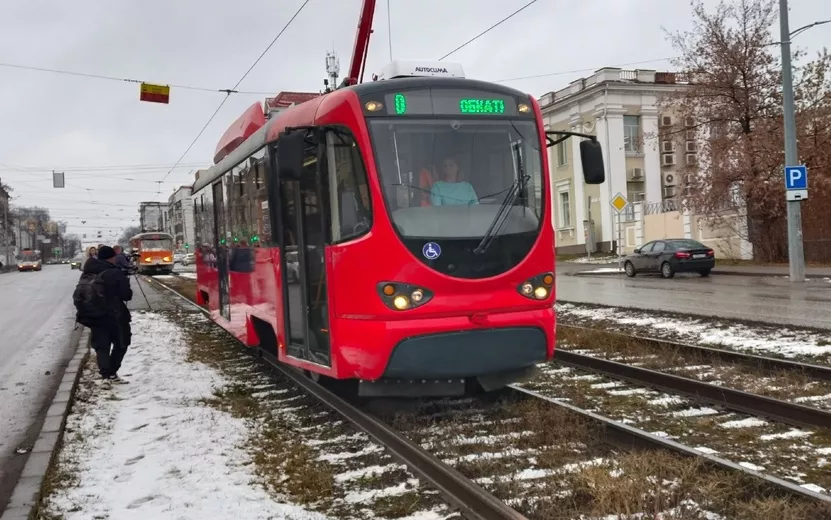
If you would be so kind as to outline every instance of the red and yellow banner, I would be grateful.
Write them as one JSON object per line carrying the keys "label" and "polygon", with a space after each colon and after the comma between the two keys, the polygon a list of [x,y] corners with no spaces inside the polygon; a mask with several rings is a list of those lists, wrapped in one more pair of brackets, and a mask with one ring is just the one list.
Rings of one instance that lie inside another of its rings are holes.
{"label": "red and yellow banner", "polygon": [[150,84],[142,82],[140,89],[140,101],[168,104],[170,96],[170,86]]}

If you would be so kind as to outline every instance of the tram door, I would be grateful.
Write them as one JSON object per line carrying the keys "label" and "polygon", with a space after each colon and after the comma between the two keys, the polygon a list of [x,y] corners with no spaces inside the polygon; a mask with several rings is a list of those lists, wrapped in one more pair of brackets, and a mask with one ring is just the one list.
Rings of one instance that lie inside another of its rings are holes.
{"label": "tram door", "polygon": [[317,144],[308,146],[305,154],[303,172],[300,180],[281,179],[280,186],[282,270],[285,274],[283,281],[285,289],[284,294],[287,310],[286,335],[289,339],[287,349],[289,355],[330,367],[330,350],[328,316],[328,298],[325,271],[325,248],[324,205],[322,199]]}
{"label": "tram door", "polygon": [[230,320],[229,278],[228,263],[227,225],[224,196],[223,183],[220,181],[212,185],[213,192],[215,251],[216,249],[216,264],[218,272],[219,302],[219,308],[221,316],[227,320]]}

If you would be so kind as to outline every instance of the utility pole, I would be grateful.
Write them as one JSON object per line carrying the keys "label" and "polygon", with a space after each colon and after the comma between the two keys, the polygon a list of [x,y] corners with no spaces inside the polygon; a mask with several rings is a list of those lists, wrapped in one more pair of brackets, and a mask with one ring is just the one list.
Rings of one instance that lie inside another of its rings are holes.
{"label": "utility pole", "polygon": [[8,269],[11,264],[10,261],[9,249],[10,245],[9,228],[9,200],[10,198],[8,192],[4,192],[5,199],[4,204],[3,236],[5,248],[5,265]]}
{"label": "utility pole", "polygon": [[[798,165],[798,159],[795,120],[794,95],[792,73],[788,11],[788,0],[780,0],[780,21],[782,64],[785,147],[785,167]],[[801,200],[787,200],[789,272],[791,282],[805,282],[805,268],[802,235],[801,210]]]}

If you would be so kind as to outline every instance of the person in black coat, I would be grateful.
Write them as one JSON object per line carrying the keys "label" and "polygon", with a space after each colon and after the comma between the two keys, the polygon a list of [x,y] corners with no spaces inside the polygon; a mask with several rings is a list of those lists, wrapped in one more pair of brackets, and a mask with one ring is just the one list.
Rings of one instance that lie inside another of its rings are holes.
{"label": "person in black coat", "polygon": [[111,246],[103,246],[98,249],[97,258],[90,258],[83,267],[83,274],[100,275],[111,313],[107,316],[91,324],[91,347],[96,351],[99,370],[102,379],[114,382],[125,383],[117,374],[127,349],[131,342],[130,313],[125,302],[132,300],[132,291],[129,280],[125,274],[115,263],[117,255]]}

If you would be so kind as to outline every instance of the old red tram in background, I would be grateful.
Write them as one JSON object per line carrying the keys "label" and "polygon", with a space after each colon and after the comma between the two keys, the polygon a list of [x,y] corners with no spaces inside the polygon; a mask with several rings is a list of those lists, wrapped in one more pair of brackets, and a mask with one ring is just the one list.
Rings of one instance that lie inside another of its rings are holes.
{"label": "old red tram in background", "polygon": [[[554,242],[545,132],[535,98],[501,85],[463,79],[460,67],[441,62],[438,66],[394,63],[385,71],[388,79],[342,88],[289,108],[267,119],[257,103],[232,125],[219,143],[214,166],[200,174],[194,185],[197,249],[198,296],[217,322],[249,345],[262,347],[264,353],[316,375],[359,381],[362,395],[459,394],[474,380],[487,390],[505,385],[552,356],[554,345]],[[604,174],[597,140],[581,142],[586,182],[602,182]]]}

